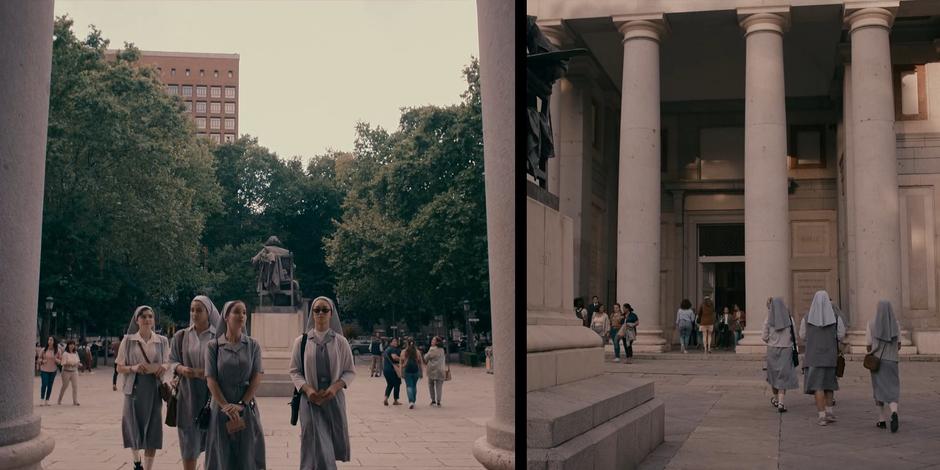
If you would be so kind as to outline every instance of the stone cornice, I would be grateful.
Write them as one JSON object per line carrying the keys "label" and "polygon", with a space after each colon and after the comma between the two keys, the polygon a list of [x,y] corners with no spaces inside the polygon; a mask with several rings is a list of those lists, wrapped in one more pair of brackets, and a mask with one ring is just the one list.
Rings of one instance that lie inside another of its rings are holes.
{"label": "stone cornice", "polygon": [[668,23],[663,13],[657,13],[655,14],[626,15],[612,16],[611,19],[618,30],[623,36],[623,42],[633,39],[640,38],[651,39],[655,41],[660,42],[669,31]]}

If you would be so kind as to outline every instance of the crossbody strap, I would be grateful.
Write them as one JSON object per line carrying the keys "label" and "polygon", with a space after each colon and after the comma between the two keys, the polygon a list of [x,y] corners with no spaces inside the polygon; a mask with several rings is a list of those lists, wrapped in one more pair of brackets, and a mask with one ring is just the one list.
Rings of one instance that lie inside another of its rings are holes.
{"label": "crossbody strap", "polygon": [[148,356],[147,355],[142,344],[138,341],[137,343],[142,354],[143,354],[145,360],[149,365],[151,362]]}
{"label": "crossbody strap", "polygon": [[301,348],[300,352],[301,358],[300,357],[301,370],[301,374],[306,382],[305,369],[305,350],[306,344],[308,340],[308,336],[305,332],[302,336]]}
{"label": "crossbody strap", "polygon": [[791,337],[792,346],[794,350],[798,351],[796,342],[792,318],[791,316],[791,323],[790,327]]}

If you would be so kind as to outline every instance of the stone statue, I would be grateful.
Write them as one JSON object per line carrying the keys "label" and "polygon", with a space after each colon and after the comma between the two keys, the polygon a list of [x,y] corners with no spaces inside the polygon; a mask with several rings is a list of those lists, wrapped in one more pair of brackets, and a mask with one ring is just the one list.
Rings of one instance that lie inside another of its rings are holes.
{"label": "stone statue", "polygon": [[270,236],[262,248],[251,260],[251,264],[257,268],[257,291],[263,299],[267,295],[271,299],[272,305],[276,304],[275,300],[280,297],[287,296],[289,304],[293,304],[294,300],[291,295],[294,289],[295,283],[293,278],[294,266],[291,252],[284,248],[277,236]]}
{"label": "stone statue", "polygon": [[571,57],[588,52],[584,49],[559,50],[541,33],[534,16],[527,16],[527,36],[526,77],[528,126],[527,143],[527,172],[538,180],[540,186],[544,186],[547,175],[545,168],[547,159],[555,157],[549,102],[553,84],[567,72],[568,61]]}

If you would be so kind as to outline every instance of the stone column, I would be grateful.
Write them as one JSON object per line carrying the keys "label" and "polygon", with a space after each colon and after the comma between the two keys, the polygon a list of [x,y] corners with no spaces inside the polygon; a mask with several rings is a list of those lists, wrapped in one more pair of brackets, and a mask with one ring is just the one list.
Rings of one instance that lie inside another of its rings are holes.
{"label": "stone column", "polygon": [[889,34],[898,2],[877,2],[881,6],[893,4],[894,8],[880,8],[868,7],[871,2],[846,5],[846,23],[850,30],[851,50],[852,148],[853,170],[848,176],[854,180],[855,211],[854,218],[855,252],[855,274],[856,311],[852,312],[852,333],[849,339],[853,352],[864,351],[864,331],[867,324],[874,316],[878,300],[885,299],[891,302],[897,314],[901,315],[900,274],[900,235],[899,202],[891,61],[889,46]]}
{"label": "stone column", "polygon": [[790,264],[787,162],[787,136],[784,81],[783,32],[787,22],[788,7],[780,8],[738,9],[739,20],[745,36],[746,49],[745,121],[745,275],[747,324],[743,338],[736,349],[737,353],[761,353],[767,350],[761,338],[761,330],[767,314],[766,299],[770,297],[790,298],[791,273]]}
{"label": "stone column", "polygon": [[490,292],[494,358],[499,365],[495,368],[494,387],[495,415],[486,425],[486,435],[474,443],[473,456],[488,469],[513,470],[515,461],[515,324],[516,298],[515,243],[517,160],[516,148],[515,85],[516,56],[515,7],[513,3],[493,0],[479,0],[477,4],[483,122],[485,186]]}
{"label": "stone column", "polygon": [[0,271],[0,291],[4,304],[0,319],[0,330],[6,333],[0,345],[0,370],[4,370],[4,379],[0,385],[0,469],[41,469],[41,460],[53,450],[54,440],[40,429],[40,417],[33,413],[33,373],[34,335],[36,330],[44,180],[54,15],[52,0],[0,1],[0,228],[0,263],[9,268]]}
{"label": "stone column", "polygon": [[617,249],[617,301],[631,304],[641,319],[634,350],[644,352],[662,352],[668,349],[663,334],[660,308],[661,279],[660,266],[661,235],[660,114],[660,43],[667,30],[664,14],[651,15],[627,15],[612,18],[623,36],[622,104],[621,109]]}

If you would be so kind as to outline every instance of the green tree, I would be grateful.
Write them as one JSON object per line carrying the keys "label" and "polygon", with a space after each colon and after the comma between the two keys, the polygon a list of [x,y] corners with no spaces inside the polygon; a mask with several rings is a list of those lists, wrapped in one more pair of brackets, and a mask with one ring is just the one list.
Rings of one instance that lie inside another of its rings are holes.
{"label": "green tree", "polygon": [[359,123],[353,164],[337,165],[337,180],[346,190],[342,217],[333,236],[327,239],[327,264],[334,272],[338,292],[348,307],[367,323],[383,319],[389,323],[393,314],[413,327],[427,322],[435,315],[452,313],[463,299],[471,300],[474,310],[489,311],[481,119],[478,62],[474,59],[463,71],[469,85],[462,104],[447,107],[429,106],[404,109],[396,133]]}
{"label": "green tree", "polygon": [[135,305],[159,303],[172,296],[180,284],[198,284],[207,278],[199,263],[199,241],[206,215],[221,208],[209,145],[197,136],[178,99],[166,95],[153,70],[135,65],[139,52],[129,43],[111,59],[104,57],[108,42],[94,26],[83,41],[72,33],[72,20],[64,16],[55,20],[45,187],[40,292],[42,297],[53,295],[57,305],[78,320],[90,320],[101,329],[123,327]]}

